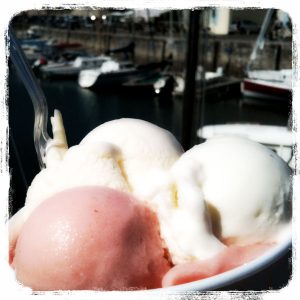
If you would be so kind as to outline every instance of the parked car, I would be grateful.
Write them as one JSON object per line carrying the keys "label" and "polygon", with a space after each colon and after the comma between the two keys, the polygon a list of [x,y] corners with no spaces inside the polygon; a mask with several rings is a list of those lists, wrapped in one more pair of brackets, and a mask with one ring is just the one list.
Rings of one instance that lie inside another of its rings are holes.
{"label": "parked car", "polygon": [[260,25],[252,21],[248,20],[239,20],[237,21],[233,21],[230,25],[229,29],[229,33],[233,34],[236,33],[246,34],[257,33],[260,31]]}

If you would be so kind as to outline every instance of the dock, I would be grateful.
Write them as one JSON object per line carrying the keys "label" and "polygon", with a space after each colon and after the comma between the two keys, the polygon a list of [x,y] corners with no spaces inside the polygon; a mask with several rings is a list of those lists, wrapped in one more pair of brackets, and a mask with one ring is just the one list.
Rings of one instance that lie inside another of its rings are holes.
{"label": "dock", "polygon": [[[219,81],[210,83],[205,86],[205,96],[208,97],[213,97],[208,100],[210,101],[224,99],[224,97],[229,98],[237,96],[240,96],[241,92],[240,87],[242,79],[230,77],[225,77],[220,80]],[[196,93],[198,96],[201,92],[201,88],[197,88]]]}

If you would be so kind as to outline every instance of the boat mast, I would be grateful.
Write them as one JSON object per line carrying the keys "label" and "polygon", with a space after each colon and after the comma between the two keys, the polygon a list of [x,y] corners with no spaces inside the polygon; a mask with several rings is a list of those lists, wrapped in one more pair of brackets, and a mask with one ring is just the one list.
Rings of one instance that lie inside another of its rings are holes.
{"label": "boat mast", "polygon": [[256,58],[258,49],[262,50],[264,46],[266,33],[268,29],[272,19],[273,14],[275,10],[276,9],[268,9],[266,13],[266,15],[263,22],[259,33],[254,47],[250,56],[249,62],[248,63],[246,67],[246,73],[247,75],[253,62]]}

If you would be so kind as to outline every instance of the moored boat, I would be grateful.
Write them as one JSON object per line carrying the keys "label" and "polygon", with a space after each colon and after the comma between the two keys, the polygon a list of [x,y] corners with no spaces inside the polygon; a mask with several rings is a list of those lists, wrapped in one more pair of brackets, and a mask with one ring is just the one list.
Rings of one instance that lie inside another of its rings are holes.
{"label": "moored boat", "polygon": [[291,98],[292,92],[292,69],[280,69],[278,63],[274,70],[270,69],[262,70],[253,69],[252,66],[253,62],[257,59],[257,54],[259,50],[263,50],[264,45],[268,30],[273,21],[274,9],[269,9],[266,13],[265,17],[258,36],[255,43],[251,53],[250,58],[246,67],[245,77],[241,83],[241,92],[244,96],[258,99],[267,100],[281,100],[285,102],[289,102]]}
{"label": "moored boat", "polygon": [[107,56],[98,56],[94,57],[84,56],[78,56],[75,60],[71,61],[67,61],[60,63],[50,63],[44,66],[41,66],[40,71],[43,77],[56,78],[68,78],[73,77],[77,78],[80,71],[87,69],[95,69],[100,67],[103,63],[111,60],[111,57]]}
{"label": "moored boat", "polygon": [[115,86],[120,86],[124,85],[129,82],[145,79],[160,73],[167,67],[168,63],[166,62],[151,63],[143,65],[135,66],[131,64],[114,61],[113,60],[105,63],[100,67],[96,69],[88,70],[82,70],[79,75],[78,80],[79,85],[83,88],[95,89],[99,88],[103,88],[114,85]]}
{"label": "moored boat", "polygon": [[241,84],[241,91],[244,96],[250,97],[267,99],[282,100],[287,101],[291,99],[292,91],[292,71],[290,68],[285,70],[259,70],[248,72],[248,77],[244,78]]}
{"label": "moored boat", "polygon": [[131,80],[123,84],[123,88],[124,87],[126,91],[141,91],[161,96],[171,96],[173,92],[176,83],[175,80],[174,76],[171,74],[166,73],[162,72],[163,73],[157,73],[147,77],[143,78],[139,78]]}
{"label": "moored boat", "polygon": [[244,137],[262,144],[266,146],[274,151],[293,168],[295,163],[293,153],[293,148],[294,144],[293,135],[292,131],[286,126],[268,125],[263,124],[241,123],[235,123],[231,124],[224,124],[208,125],[204,126],[197,131],[197,136],[202,139],[209,139],[214,137],[228,135],[232,135]]}

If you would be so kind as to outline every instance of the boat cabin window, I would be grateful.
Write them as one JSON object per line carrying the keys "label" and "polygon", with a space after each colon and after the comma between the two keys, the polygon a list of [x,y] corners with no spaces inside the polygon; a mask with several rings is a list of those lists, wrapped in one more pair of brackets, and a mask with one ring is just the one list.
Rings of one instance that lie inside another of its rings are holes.
{"label": "boat cabin window", "polygon": [[90,67],[92,68],[99,67],[107,60],[105,59],[101,59],[97,58],[95,59],[89,58],[85,58],[79,57],[75,59],[74,64],[75,67],[83,67],[87,68]]}

